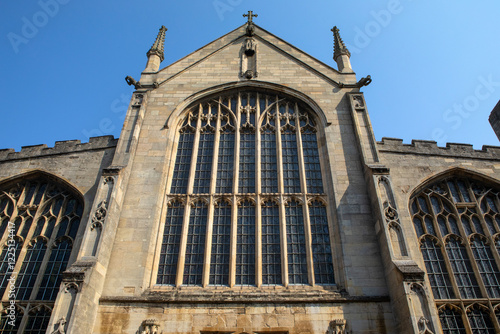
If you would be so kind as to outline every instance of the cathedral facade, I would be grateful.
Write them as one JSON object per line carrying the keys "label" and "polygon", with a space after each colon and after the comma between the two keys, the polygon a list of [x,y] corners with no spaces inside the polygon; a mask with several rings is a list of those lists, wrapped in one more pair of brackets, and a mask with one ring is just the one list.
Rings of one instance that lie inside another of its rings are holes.
{"label": "cathedral facade", "polygon": [[135,87],[119,140],[109,136],[91,138],[87,144],[76,141],[57,142],[53,148],[45,145],[23,147],[21,151],[0,150],[1,333],[141,334],[248,333],[284,334],[327,333],[500,333],[500,147],[487,146],[475,151],[470,144],[450,144],[441,148],[433,141],[414,140],[410,145],[393,138],[375,139],[362,89],[371,82],[370,77],[357,78],[350,65],[350,57],[337,28],[333,27],[335,70],[257,25],[250,11],[245,24],[161,70],[166,30],[163,26],[149,52],[147,65],[139,80],[127,76],[127,83]]}

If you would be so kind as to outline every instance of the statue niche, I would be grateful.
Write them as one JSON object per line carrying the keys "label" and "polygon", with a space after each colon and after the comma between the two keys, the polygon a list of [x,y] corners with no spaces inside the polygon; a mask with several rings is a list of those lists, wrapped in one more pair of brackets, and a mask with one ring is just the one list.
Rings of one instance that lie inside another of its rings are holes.
{"label": "statue niche", "polygon": [[245,40],[240,53],[241,65],[240,76],[247,79],[251,79],[257,76],[257,44],[253,37],[247,37]]}

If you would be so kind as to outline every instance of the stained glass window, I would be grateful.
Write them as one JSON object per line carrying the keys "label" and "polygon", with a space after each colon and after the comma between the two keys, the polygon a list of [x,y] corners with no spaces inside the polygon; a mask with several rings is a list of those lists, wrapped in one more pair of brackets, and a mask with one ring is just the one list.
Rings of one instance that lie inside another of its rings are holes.
{"label": "stained glass window", "polygon": [[244,201],[238,208],[237,244],[236,261],[236,285],[255,285],[255,240],[256,242],[255,233],[255,206],[250,201]]}
{"label": "stained glass window", "polygon": [[34,309],[29,313],[28,320],[25,328],[22,334],[46,334],[46,329],[48,325],[50,320],[51,310],[50,310],[43,306]]}
{"label": "stained glass window", "polygon": [[285,193],[299,193],[300,190],[299,166],[298,162],[297,141],[295,132],[287,129],[282,134],[282,143],[283,171],[284,189]]}
{"label": "stained glass window", "polygon": [[310,220],[312,240],[312,250],[314,266],[315,282],[318,284],[332,284],[334,281],[334,272],[333,267],[332,254],[329,237],[329,230],[327,218],[326,207],[324,204],[318,201],[313,201],[309,207]]}
{"label": "stained glass window", "polygon": [[308,280],[307,273],[307,267],[305,237],[303,215],[303,210],[301,205],[295,201],[291,201],[286,208],[286,224],[287,240],[289,280],[290,284],[307,284]]}
{"label": "stained glass window", "polygon": [[474,257],[478,266],[479,272],[482,278],[489,297],[494,298],[500,298],[500,273],[490,248],[480,237],[476,237],[471,240],[471,246]]}
{"label": "stained glass window", "polygon": [[[18,310],[16,318],[17,328],[12,331],[2,322],[0,333],[22,332],[27,333],[45,333],[53,305],[59,291],[62,278],[62,273],[68,265],[73,242],[77,235],[83,208],[81,198],[66,186],[55,182],[55,177],[39,173],[33,173],[7,183],[0,185],[0,220],[2,224],[0,237],[3,245],[0,261],[0,290],[3,303],[9,303],[13,295],[6,291],[8,287],[7,280],[12,272],[16,272],[14,284],[16,304],[29,306],[25,313]],[[7,267],[7,257],[9,253],[14,255],[14,269]],[[8,221],[12,222],[9,227]],[[17,210],[12,209],[17,206]]]}
{"label": "stained glass window", "polygon": [[495,333],[493,322],[497,320],[490,305],[495,305],[500,297],[500,274],[497,259],[493,254],[499,250],[498,236],[500,216],[498,216],[500,187],[487,182],[480,182],[477,177],[451,176],[428,183],[419,193],[414,194],[410,202],[415,231],[420,240],[421,250],[434,296],[439,304],[445,298],[447,307],[441,307],[439,313],[444,333]]}
{"label": "stained glass window", "polygon": [[454,298],[454,295],[450,281],[449,276],[444,260],[441,249],[432,238],[426,238],[421,241],[421,246],[420,246],[425,263],[429,280],[431,285],[434,296],[437,299],[447,299]]}
{"label": "stained glass window", "polygon": [[278,205],[271,201],[266,201],[262,207],[262,280],[263,284],[274,285],[282,284],[281,258],[280,239],[280,232],[279,209]]}
{"label": "stained glass window", "polygon": [[186,120],[183,127],[181,128],[181,132],[179,137],[176,160],[174,168],[174,174],[172,180],[171,193],[185,194],[187,190],[187,184],[188,180],[194,141],[194,129],[195,129],[191,123],[196,124],[196,118],[190,115]]}
{"label": "stained glass window", "polygon": [[57,295],[62,278],[62,273],[65,269],[71,253],[72,247],[71,239],[62,238],[57,240],[52,248],[42,281],[36,299],[39,300],[55,300]]}
{"label": "stained glass window", "polygon": [[[331,240],[326,206],[321,203],[328,203],[322,178],[319,140],[322,130],[316,116],[306,104],[288,96],[267,91],[249,91],[236,90],[205,98],[189,106],[180,124],[172,155],[174,159],[167,183],[167,203],[163,240],[160,250],[156,284],[161,285],[242,286],[304,284],[335,285]],[[309,212],[298,201],[313,202]],[[305,238],[310,229],[312,238]]]}
{"label": "stained glass window", "polygon": [[160,256],[160,262],[158,271],[157,282],[159,284],[166,284],[175,285],[176,274],[182,228],[184,213],[184,206],[181,202],[175,201],[169,205],[168,212],[164,228],[163,239]]}
{"label": "stained glass window", "polygon": [[475,333],[482,334],[495,334],[496,332],[490,316],[488,311],[484,308],[477,305],[475,305],[468,309],[468,317],[469,323],[471,327],[472,333],[477,334]]}
{"label": "stained glass window", "polygon": [[192,204],[188,229],[184,273],[183,285],[202,285],[202,276],[204,256],[204,251],[206,232],[207,215],[208,211],[207,205],[203,202],[200,201]]}
{"label": "stained glass window", "polygon": [[210,268],[210,284],[215,285],[229,285],[229,272],[230,250],[230,242],[229,244],[231,228],[231,205],[225,201],[219,203],[215,206],[212,239],[212,244]]}
{"label": "stained glass window", "polygon": [[261,162],[262,176],[261,181],[262,193],[278,193],[278,178],[276,142],[276,136],[275,131],[270,129],[266,129],[262,131],[261,148],[261,156],[262,154]]}
{"label": "stained glass window", "polygon": [[452,308],[443,308],[439,310],[439,316],[441,324],[443,330],[443,334],[466,334],[466,332],[460,312],[456,309]]}
{"label": "stained glass window", "polygon": [[302,141],[304,153],[304,164],[306,173],[307,189],[308,193],[323,193],[323,188],[321,172],[321,168],[319,156],[318,151],[318,147],[316,135],[314,128],[306,128],[302,133]]}
{"label": "stained glass window", "polygon": [[220,134],[219,154],[218,159],[218,169],[217,176],[216,193],[232,193],[233,175],[233,171],[234,165],[233,161],[234,155],[234,143],[235,137],[234,133],[230,132],[228,133],[224,132]]}

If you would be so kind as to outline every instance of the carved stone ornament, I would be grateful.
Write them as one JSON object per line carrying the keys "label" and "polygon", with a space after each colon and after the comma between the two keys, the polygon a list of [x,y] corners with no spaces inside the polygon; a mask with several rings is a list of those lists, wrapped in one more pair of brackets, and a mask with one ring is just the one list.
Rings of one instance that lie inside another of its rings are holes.
{"label": "carved stone ornament", "polygon": [[137,107],[141,105],[143,101],[143,94],[135,94],[134,97],[134,101],[133,106]]}
{"label": "carved stone ornament", "polygon": [[362,97],[357,95],[356,95],[351,99],[353,100],[354,108],[364,108],[364,102]]}
{"label": "carved stone ornament", "polygon": [[113,176],[106,176],[104,179],[104,184],[112,184],[114,183],[114,179]]}
{"label": "carved stone ornament", "polygon": [[159,322],[155,319],[147,319],[142,322],[140,329],[137,334],[159,334],[161,333],[159,328],[160,326]]}
{"label": "carved stone ornament", "polygon": [[402,275],[404,281],[413,282],[422,282],[425,276],[425,272],[417,265],[417,263],[412,260],[394,260],[393,262],[396,267]]}
{"label": "carved stone ornament", "polygon": [[370,169],[374,175],[389,175],[390,173],[390,168],[387,167],[387,166],[379,164],[375,164],[371,165],[367,165],[368,169],[369,167]]}
{"label": "carved stone ornament", "polygon": [[254,39],[252,38],[246,38],[245,45],[245,51],[244,51],[247,56],[252,56],[255,54],[256,48],[256,43]]}
{"label": "carved stone ornament", "polygon": [[56,328],[55,330],[50,333],[52,334],[65,334],[65,326],[66,322],[67,322],[65,317],[61,317],[57,322],[56,324]]}
{"label": "carved stone ornament", "polygon": [[421,317],[418,322],[419,334],[434,334],[434,332],[428,327],[429,321],[425,317]]}
{"label": "carved stone ornament", "polygon": [[93,215],[92,219],[91,230],[93,230],[98,227],[102,227],[104,223],[106,215],[107,215],[107,201],[102,201],[98,206],[96,210]]}
{"label": "carved stone ornament", "polygon": [[388,205],[385,210],[385,214],[387,222],[388,221],[397,221],[398,219],[398,214],[396,210],[389,205]]}
{"label": "carved stone ornament", "polygon": [[346,320],[344,319],[336,319],[332,321],[331,320],[329,327],[327,331],[327,334],[345,334],[349,333],[346,330]]}
{"label": "carved stone ornament", "polygon": [[90,270],[94,266],[94,262],[89,261],[81,262],[83,261],[78,261],[74,263],[62,273],[62,277],[63,277],[62,281],[64,285],[65,292],[70,292],[73,288],[78,292],[80,291],[85,278],[86,272]]}

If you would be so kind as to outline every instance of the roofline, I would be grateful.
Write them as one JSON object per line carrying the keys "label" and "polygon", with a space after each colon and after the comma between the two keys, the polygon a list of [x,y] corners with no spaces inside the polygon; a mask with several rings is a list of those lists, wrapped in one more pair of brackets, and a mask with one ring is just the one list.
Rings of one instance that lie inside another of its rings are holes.
{"label": "roofline", "polygon": [[[282,42],[296,51],[305,55],[310,58],[316,62],[337,73],[341,75],[355,75],[355,72],[347,73],[343,73],[339,71],[333,67],[323,62],[306,52],[274,34],[270,32],[256,24],[253,24],[262,31],[272,36]],[[237,31],[246,26],[246,23],[219,37],[204,45],[200,47],[194,51],[170,64],[167,66],[162,68],[157,72],[143,72],[140,74],[147,74],[158,73],[180,62],[217,41]],[[234,39],[230,42],[225,44],[226,45],[230,44],[245,35],[244,33]],[[285,52],[284,50],[273,44],[274,47],[281,50]],[[262,36],[258,36],[263,40],[265,40]]]}

